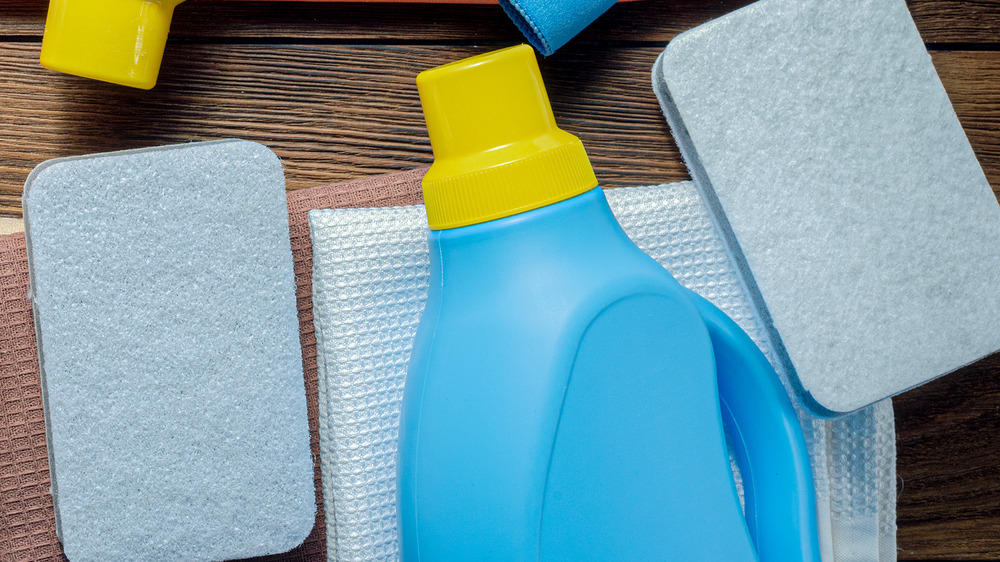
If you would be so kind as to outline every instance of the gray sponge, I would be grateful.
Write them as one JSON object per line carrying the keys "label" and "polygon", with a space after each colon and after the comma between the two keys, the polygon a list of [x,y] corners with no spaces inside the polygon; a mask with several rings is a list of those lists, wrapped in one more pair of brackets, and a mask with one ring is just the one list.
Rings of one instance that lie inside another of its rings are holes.
{"label": "gray sponge", "polygon": [[280,162],[265,146],[243,141],[222,141],[54,160],[41,164],[28,179],[24,199],[33,304],[37,327],[57,532],[69,560],[220,560],[283,552],[299,544],[314,526],[315,498],[283,176]]}
{"label": "gray sponge", "polygon": [[717,217],[759,308],[805,402],[821,415],[849,412],[942,375],[1000,349],[1000,208],[967,140],[903,0],[764,0],[685,33],[671,42],[654,68],[654,86],[691,173]]}

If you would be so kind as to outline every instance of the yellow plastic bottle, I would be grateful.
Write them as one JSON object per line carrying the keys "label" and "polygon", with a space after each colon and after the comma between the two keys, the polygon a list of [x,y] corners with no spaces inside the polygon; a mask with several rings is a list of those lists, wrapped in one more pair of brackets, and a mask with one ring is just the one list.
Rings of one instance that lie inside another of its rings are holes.
{"label": "yellow plastic bottle", "polygon": [[174,8],[184,0],[50,0],[40,60],[42,66],[52,70],[141,89],[150,89],[156,84]]}

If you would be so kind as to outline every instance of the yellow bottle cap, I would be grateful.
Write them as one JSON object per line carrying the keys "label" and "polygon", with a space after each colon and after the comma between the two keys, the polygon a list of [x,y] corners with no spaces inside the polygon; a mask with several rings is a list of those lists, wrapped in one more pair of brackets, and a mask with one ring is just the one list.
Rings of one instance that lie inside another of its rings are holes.
{"label": "yellow bottle cap", "polygon": [[174,8],[183,0],[50,0],[41,53],[41,64],[49,69],[136,88],[151,89],[156,82]]}
{"label": "yellow bottle cap", "polygon": [[435,160],[423,180],[423,190],[430,229],[441,230],[476,224],[528,211],[576,196],[595,187],[598,183],[580,139],[557,127],[532,48],[525,44],[465,59],[423,72],[416,77]]}

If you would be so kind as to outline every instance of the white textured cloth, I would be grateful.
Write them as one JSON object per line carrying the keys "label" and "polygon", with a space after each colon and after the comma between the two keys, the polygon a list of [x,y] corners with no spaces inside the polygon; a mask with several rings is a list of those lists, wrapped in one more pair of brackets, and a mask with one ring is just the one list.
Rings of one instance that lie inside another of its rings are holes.
{"label": "white textured cloth", "polygon": [[398,560],[396,517],[396,453],[400,406],[409,356],[426,297],[429,273],[426,215],[422,206],[309,212],[313,251],[313,309],[317,348],[321,465],[329,560],[348,561]]}
{"label": "white textured cloth", "polygon": [[[429,264],[426,217],[422,206],[373,209],[312,210],[309,216],[314,258],[313,301],[319,358],[321,465],[327,522],[328,550],[330,560],[398,560],[395,488],[395,461],[399,409],[410,350],[426,297]],[[825,560],[890,560],[895,558],[895,436],[891,403],[886,400],[837,421],[826,421],[798,409],[809,447],[816,486],[821,545]],[[707,210],[691,181],[667,185],[605,191],[612,208],[629,237],[673,274],[679,282],[705,296],[735,320],[774,361],[774,353]]]}
{"label": "white textured cloth", "polygon": [[0,217],[0,235],[11,234],[11,233],[20,232],[24,230],[22,219]]}

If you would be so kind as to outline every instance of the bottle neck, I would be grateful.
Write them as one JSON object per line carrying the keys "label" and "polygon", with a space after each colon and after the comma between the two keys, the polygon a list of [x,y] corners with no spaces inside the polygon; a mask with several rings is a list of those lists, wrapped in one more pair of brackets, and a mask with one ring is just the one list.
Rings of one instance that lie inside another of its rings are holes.
{"label": "bottle neck", "polygon": [[432,262],[432,276],[445,272],[453,276],[470,269],[491,271],[498,276],[523,268],[524,264],[540,259],[544,263],[600,260],[602,255],[623,243],[631,244],[612,213],[601,188],[597,187],[580,195],[547,206],[511,216],[475,225],[445,230],[431,231],[429,239]]}

